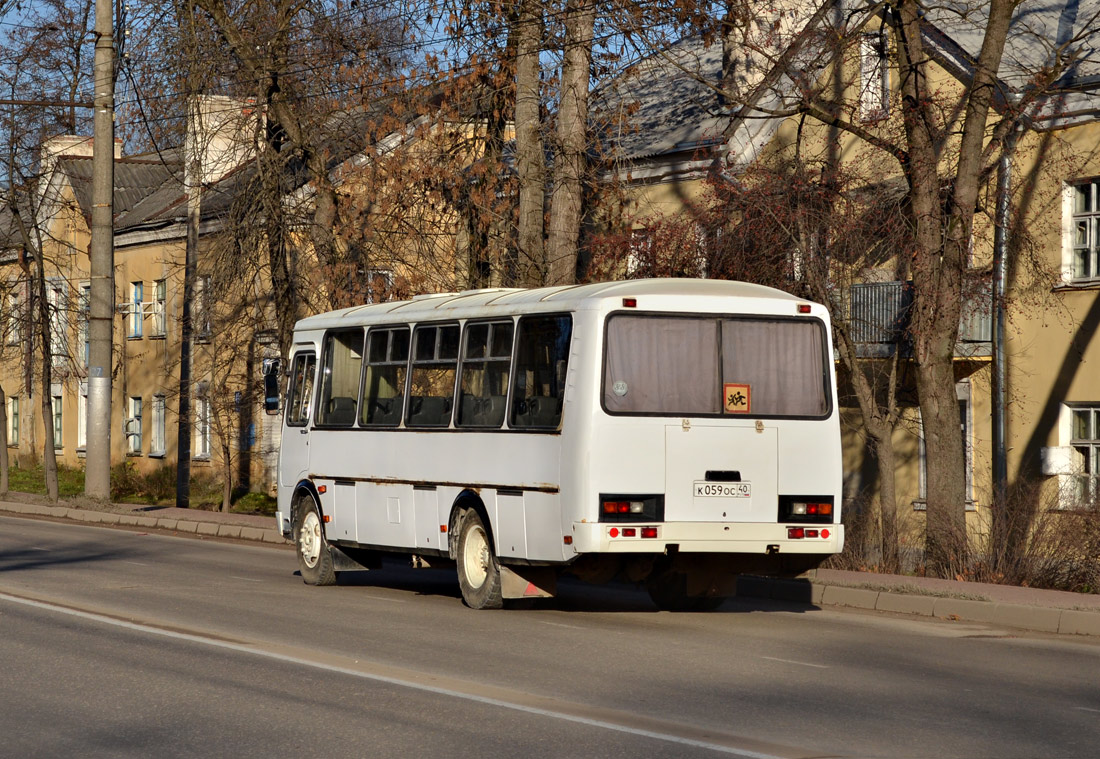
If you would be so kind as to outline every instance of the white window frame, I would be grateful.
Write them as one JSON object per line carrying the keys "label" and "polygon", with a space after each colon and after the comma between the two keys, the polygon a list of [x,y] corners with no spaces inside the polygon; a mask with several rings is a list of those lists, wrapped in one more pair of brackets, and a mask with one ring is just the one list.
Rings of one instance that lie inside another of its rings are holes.
{"label": "white window frame", "polygon": [[151,412],[152,416],[151,423],[150,456],[164,457],[166,450],[165,396],[161,394],[154,394],[152,399]]}
{"label": "white window frame", "polygon": [[1062,276],[1065,283],[1094,283],[1100,281],[1100,177],[1063,183],[1063,247]]}
{"label": "white window frame", "polygon": [[90,282],[81,282],[78,288],[78,342],[82,347],[81,367],[88,368],[90,357],[90,312],[91,286]]}
{"label": "white window frame", "polygon": [[18,280],[12,280],[7,283],[3,295],[3,303],[2,312],[4,320],[4,337],[6,344],[13,345],[19,344],[22,339],[23,317],[25,282]]}
{"label": "white window frame", "polygon": [[141,396],[130,396],[127,401],[127,410],[128,418],[126,419],[124,432],[126,437],[128,455],[136,455],[142,453],[142,446],[143,422],[142,418],[143,402]]}
{"label": "white window frame", "polygon": [[[1059,423],[1059,438],[1069,453],[1070,471],[1059,476],[1059,507],[1067,509],[1088,506],[1095,507],[1100,501],[1100,402],[1067,402],[1062,405]],[[1085,427],[1080,426],[1079,421],[1085,421]]]}
{"label": "white window frame", "polygon": [[77,451],[85,451],[87,443],[87,382],[81,382],[78,395],[78,420],[77,443]]}
{"label": "white window frame", "polygon": [[52,394],[51,399],[53,428],[54,432],[54,446],[55,450],[62,450],[64,446],[63,441],[64,426],[63,425],[63,396],[58,394]]}
{"label": "white window frame", "polygon": [[9,396],[6,400],[7,428],[7,442],[9,447],[18,447],[19,443],[20,421],[19,415],[20,409],[20,396]]}
{"label": "white window frame", "polygon": [[890,103],[889,40],[885,30],[881,29],[874,32],[864,32],[860,37],[859,61],[860,71],[859,93],[860,99],[860,118],[865,121],[879,120],[889,115]]}
{"label": "white window frame", "polygon": [[[973,407],[971,399],[971,386],[968,379],[956,383],[956,394],[960,411],[960,431],[962,435],[965,460],[965,494],[967,511],[974,511],[976,507],[973,491]],[[927,488],[927,461],[923,421],[918,408],[918,483],[919,493],[918,500],[914,502],[914,510],[921,511],[926,510]]]}
{"label": "white window frame", "polygon": [[67,301],[66,284],[63,279],[52,279],[47,283],[46,296],[50,337],[51,363],[56,368],[63,367],[68,359],[68,324],[66,318]]}
{"label": "white window frame", "polygon": [[195,452],[192,458],[207,460],[211,457],[211,425],[210,414],[211,410],[209,398],[204,395],[196,398],[195,407]]}
{"label": "white window frame", "polygon": [[197,340],[208,340],[212,334],[211,311],[211,279],[209,275],[198,275],[195,280],[195,284],[191,314],[193,333]]}
{"label": "white window frame", "polygon": [[152,321],[150,333],[150,337],[161,338],[165,337],[166,333],[166,303],[167,279],[159,279],[154,281],[153,286]]}
{"label": "white window frame", "polygon": [[127,332],[127,339],[139,339],[143,337],[143,313],[144,281],[134,281],[130,283],[129,294]]}

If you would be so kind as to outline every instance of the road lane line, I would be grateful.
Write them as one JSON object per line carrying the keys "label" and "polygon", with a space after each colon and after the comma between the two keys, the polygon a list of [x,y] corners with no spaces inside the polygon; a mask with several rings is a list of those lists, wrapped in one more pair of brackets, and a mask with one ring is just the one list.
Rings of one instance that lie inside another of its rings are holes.
{"label": "road lane line", "polygon": [[797,661],[779,658],[775,657],[763,656],[761,658],[766,660],[802,666],[823,669],[831,668],[827,665],[823,665]]}
{"label": "road lane line", "polygon": [[[387,684],[608,730],[750,759],[787,759],[820,755],[814,752],[768,744],[713,730],[644,717],[598,706],[566,703],[558,699],[462,681],[444,676],[356,660],[348,657],[327,655],[311,652],[315,658],[307,658],[295,648],[268,643],[249,644],[135,622],[59,604],[0,592],[1,600],[129,630],[256,656]],[[640,725],[660,725],[661,729],[648,729]],[[768,750],[749,749],[750,745]]]}
{"label": "road lane line", "polygon": [[255,578],[251,578],[238,576],[229,576],[229,579],[236,579],[249,582],[263,582],[263,580]]}
{"label": "road lane line", "polygon": [[1100,709],[1096,709],[1084,707],[1074,707],[1075,710],[1083,711],[1087,712],[1096,713],[1100,713]]}

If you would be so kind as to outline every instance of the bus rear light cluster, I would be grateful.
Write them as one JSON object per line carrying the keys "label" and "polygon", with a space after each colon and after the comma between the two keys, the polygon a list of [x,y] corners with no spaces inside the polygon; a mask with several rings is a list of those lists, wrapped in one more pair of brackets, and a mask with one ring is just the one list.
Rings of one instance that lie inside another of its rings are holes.
{"label": "bus rear light cluster", "polygon": [[599,522],[641,522],[664,521],[664,495],[643,495],[601,494],[599,498]]}
{"label": "bus rear light cluster", "polygon": [[640,527],[611,527],[607,534],[612,538],[635,538],[640,537],[644,539],[654,539],[658,537],[658,527],[654,526],[644,526]]}
{"label": "bus rear light cluster", "polygon": [[835,514],[833,498],[828,496],[781,496],[779,500],[779,508],[778,521],[783,522],[808,523],[833,523]]}
{"label": "bus rear light cluster", "polygon": [[816,529],[800,527],[787,527],[787,535],[788,539],[808,539],[817,538],[828,539],[831,533],[828,529]]}

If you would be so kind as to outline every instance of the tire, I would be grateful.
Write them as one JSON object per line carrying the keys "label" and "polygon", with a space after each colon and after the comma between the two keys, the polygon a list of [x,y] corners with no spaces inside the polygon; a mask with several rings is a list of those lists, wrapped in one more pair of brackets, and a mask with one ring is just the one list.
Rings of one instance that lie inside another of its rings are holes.
{"label": "tire", "polygon": [[334,585],[337,581],[331,552],[324,537],[323,525],[317,504],[311,496],[303,497],[296,519],[294,531],[300,574],[306,584],[318,586]]}
{"label": "tire", "polygon": [[462,596],[466,605],[473,609],[500,609],[503,605],[499,564],[493,550],[491,538],[477,510],[469,509],[460,520],[459,535],[457,549],[457,573]]}

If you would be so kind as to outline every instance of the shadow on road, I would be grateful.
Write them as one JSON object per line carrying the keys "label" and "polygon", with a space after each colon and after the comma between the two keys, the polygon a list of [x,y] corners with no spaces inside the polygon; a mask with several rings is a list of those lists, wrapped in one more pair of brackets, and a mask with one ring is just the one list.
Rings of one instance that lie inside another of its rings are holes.
{"label": "shadow on road", "polygon": [[[590,585],[568,575],[559,579],[556,597],[506,601],[506,608],[530,611],[550,611],[596,613],[660,613],[641,584],[614,582],[603,585]],[[398,560],[384,560],[382,568],[366,571],[343,571],[338,574],[338,585],[344,587],[374,587],[406,592],[422,596],[435,596],[462,599],[454,569],[415,569]],[[818,609],[811,602],[811,584],[803,580],[784,581],[781,586],[782,597],[766,597],[764,581],[759,578],[742,578],[746,585],[744,594],[727,599],[715,610],[674,612],[678,614],[697,614],[775,612],[802,613]]]}

